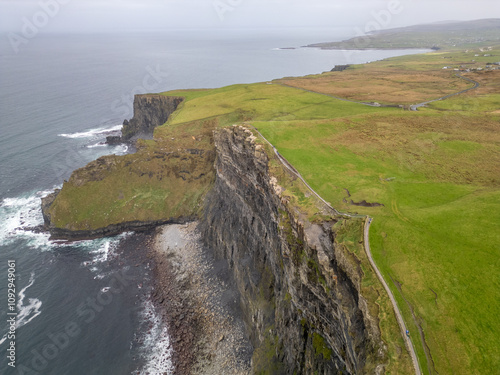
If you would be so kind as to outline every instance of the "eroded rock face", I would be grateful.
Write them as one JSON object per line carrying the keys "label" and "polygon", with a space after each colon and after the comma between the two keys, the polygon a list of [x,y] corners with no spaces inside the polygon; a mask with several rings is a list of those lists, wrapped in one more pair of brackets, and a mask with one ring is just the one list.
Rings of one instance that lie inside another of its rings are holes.
{"label": "eroded rock face", "polygon": [[[178,106],[184,99],[181,97],[166,96],[157,94],[149,94],[145,95],[135,95],[133,104],[134,116],[131,120],[125,120],[122,129],[122,141],[141,138],[146,139],[151,138],[155,127],[162,125],[166,122],[171,114],[176,110]],[[116,139],[111,139],[107,141],[117,142]]]}
{"label": "eroded rock face", "polygon": [[241,127],[233,127],[216,131],[215,142],[217,153],[215,186],[206,199],[206,209],[200,226],[205,244],[213,249],[218,257],[228,259],[238,285],[249,334],[255,349],[253,368],[255,372],[264,370],[270,373],[317,373],[324,374],[347,373],[356,374],[372,372],[383,356],[378,323],[369,313],[360,291],[361,268],[347,259],[341,248],[334,243],[333,222],[313,224],[299,218],[280,195],[282,189],[268,171],[268,157],[248,130]]}
{"label": "eroded rock face", "polygon": [[56,198],[60,191],[60,189],[55,189],[54,192],[41,199],[41,205],[42,215],[44,220],[44,224],[46,227],[50,226],[51,218],[51,216],[49,212],[50,207]]}

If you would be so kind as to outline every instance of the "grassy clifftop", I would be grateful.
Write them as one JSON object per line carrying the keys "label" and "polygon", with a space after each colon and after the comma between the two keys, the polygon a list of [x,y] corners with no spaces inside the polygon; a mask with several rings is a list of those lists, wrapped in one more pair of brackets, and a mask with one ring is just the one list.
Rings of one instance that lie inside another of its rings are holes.
{"label": "grassy clifftop", "polygon": [[138,141],[139,150],[134,154],[119,156],[113,155],[102,157],[73,173],[70,179],[64,185],[48,212],[55,227],[75,231],[90,231],[121,223],[138,221],[149,222],[180,218],[195,218],[201,213],[204,194],[209,190],[214,178],[213,163],[215,158],[211,138],[214,121],[202,121],[187,124],[180,133],[175,127],[164,129],[159,137],[148,141]]}
{"label": "grassy clifftop", "polygon": [[[345,71],[276,81],[271,84],[239,85],[195,94],[171,122],[180,124],[202,118],[212,113],[227,116],[241,110],[241,118],[258,128],[301,173],[312,186],[338,210],[368,214],[375,218],[370,237],[374,256],[396,297],[417,349],[421,365],[426,373],[488,373],[499,366],[497,338],[500,334],[500,325],[495,317],[500,310],[498,263],[500,238],[496,229],[499,225],[500,171],[499,106],[500,70],[485,69],[488,62],[500,60],[500,48],[496,45],[486,52],[478,46],[473,49],[394,58],[369,64],[354,66]],[[416,112],[393,108],[376,108],[337,100],[322,93],[354,100],[401,104],[408,104],[430,100],[471,87],[471,83],[456,77],[457,72],[480,83],[480,88],[449,99],[432,103]],[[381,205],[374,207],[355,205],[364,201]],[[279,84],[296,85],[297,89]]]}

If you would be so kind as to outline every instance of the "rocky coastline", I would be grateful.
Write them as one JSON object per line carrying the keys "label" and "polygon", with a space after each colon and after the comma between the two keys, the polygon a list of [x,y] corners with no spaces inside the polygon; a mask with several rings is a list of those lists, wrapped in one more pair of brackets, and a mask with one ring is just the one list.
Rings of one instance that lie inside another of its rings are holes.
{"label": "rocky coastline", "polygon": [[202,246],[197,221],[182,225],[169,225],[158,227],[151,250],[151,256],[154,260],[154,274],[153,300],[167,326],[173,349],[173,362],[176,374],[194,374],[215,375],[227,373],[234,374],[249,374],[252,348],[247,337],[240,308],[236,303],[239,298],[238,292],[235,288],[227,263],[214,260],[210,250]]}

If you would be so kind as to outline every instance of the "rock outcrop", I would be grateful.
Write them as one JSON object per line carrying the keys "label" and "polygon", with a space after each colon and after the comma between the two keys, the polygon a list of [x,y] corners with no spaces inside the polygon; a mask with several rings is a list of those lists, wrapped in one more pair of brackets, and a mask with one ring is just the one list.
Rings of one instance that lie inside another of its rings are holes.
{"label": "rock outcrop", "polygon": [[167,121],[169,117],[177,108],[184,99],[183,97],[168,96],[157,94],[146,94],[142,95],[135,95],[133,104],[134,114],[132,119],[124,121],[123,125],[121,138],[114,136],[107,137],[107,144],[114,144],[127,141],[133,141],[139,139],[147,139],[151,138],[155,127],[162,125]]}
{"label": "rock outcrop", "polygon": [[335,66],[332,70],[331,68],[331,72],[340,72],[345,70],[351,66],[349,65],[335,65]]}
{"label": "rock outcrop", "polygon": [[44,224],[47,228],[50,226],[51,220],[50,208],[57,196],[61,190],[59,189],[55,189],[52,193],[42,198],[41,199],[41,207],[42,215],[44,220]]}
{"label": "rock outcrop", "polygon": [[213,149],[178,149],[174,151],[168,151],[156,145],[139,149],[136,153],[121,156],[111,155],[101,157],[81,168],[74,171],[68,181],[65,181],[62,188],[42,199],[42,211],[45,227],[54,239],[63,239],[76,240],[110,236],[129,231],[145,231],[164,224],[181,224],[198,219],[203,207],[203,199],[207,191],[211,188],[215,173],[213,167],[215,156]]}
{"label": "rock outcrop", "polygon": [[239,289],[251,340],[254,346],[253,369],[255,373],[290,374],[363,374],[383,371],[385,351],[380,335],[377,319],[371,316],[360,290],[361,268],[349,261],[343,249],[335,244],[335,234],[332,228],[335,220],[313,224],[303,218],[290,206],[269,170],[269,158],[260,145],[256,145],[250,130],[240,127],[217,130],[215,137],[217,154],[215,186],[207,196],[205,213],[202,219],[201,229],[205,244],[214,250],[217,256],[228,260],[233,271]]}
{"label": "rock outcrop", "polygon": [[170,219],[149,221],[127,221],[109,225],[105,227],[91,230],[71,230],[63,228],[59,228],[50,226],[50,222],[45,224],[45,228],[49,228],[52,239],[75,241],[93,239],[114,236],[126,232],[147,232],[163,225],[172,224],[185,224],[196,220],[196,216],[190,216],[188,217],[178,217]]}

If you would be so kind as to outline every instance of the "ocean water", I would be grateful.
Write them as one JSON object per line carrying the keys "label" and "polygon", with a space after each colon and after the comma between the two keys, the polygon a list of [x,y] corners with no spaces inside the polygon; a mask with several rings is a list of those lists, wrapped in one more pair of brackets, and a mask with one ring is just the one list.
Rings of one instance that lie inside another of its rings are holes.
{"label": "ocean water", "polygon": [[[323,51],[316,49],[280,49],[318,42],[342,39],[347,34],[341,30],[280,30],[263,31],[193,30],[173,30],[152,34],[61,35],[39,34],[14,53],[5,34],[0,37],[0,374],[170,374],[172,370],[168,333],[150,300],[151,266],[142,259],[145,235],[123,234],[117,237],[70,243],[50,240],[48,235],[35,230],[43,221],[40,209],[40,198],[60,186],[73,170],[105,154],[126,154],[127,146],[106,146],[105,136],[119,133],[123,120],[132,117],[133,94],[185,88],[210,88],[232,84],[264,81],[285,76],[296,76],[326,71],[338,64],[366,62],[409,53],[409,51]],[[11,260],[15,262],[15,331],[9,331],[8,274]],[[8,366],[9,341],[15,341],[16,367]],[[8,332],[15,333],[15,340],[8,337]]]}

